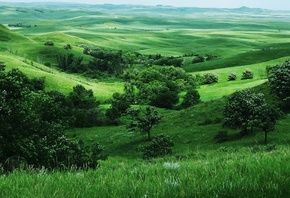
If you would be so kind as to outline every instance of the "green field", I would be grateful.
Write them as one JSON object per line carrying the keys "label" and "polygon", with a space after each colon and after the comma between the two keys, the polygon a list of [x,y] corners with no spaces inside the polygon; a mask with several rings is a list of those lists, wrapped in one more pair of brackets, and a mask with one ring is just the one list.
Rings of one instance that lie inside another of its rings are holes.
{"label": "green field", "polygon": [[[289,114],[283,119],[278,121],[276,130],[269,134],[269,146],[263,146],[264,134],[257,129],[255,133],[243,138],[238,137],[239,131],[223,128],[223,112],[226,102],[226,97],[236,91],[251,87],[267,91],[267,82],[266,67],[282,63],[290,57],[290,39],[289,12],[267,11],[243,11],[212,9],[189,9],[183,10],[159,7],[111,7],[107,5],[93,7],[70,5],[65,6],[54,4],[48,6],[40,4],[17,5],[0,3],[0,32],[0,62],[4,62],[7,70],[18,68],[30,77],[45,77],[46,91],[57,90],[65,94],[69,93],[75,85],[80,84],[93,91],[97,99],[106,106],[113,93],[123,91],[123,80],[115,78],[107,78],[91,79],[78,74],[66,73],[57,68],[57,54],[73,52],[77,57],[83,57],[86,64],[93,58],[83,54],[83,45],[101,48],[141,53],[143,56],[159,54],[166,56],[182,56],[186,54],[215,55],[216,59],[200,63],[192,63],[193,56],[184,57],[183,69],[193,75],[211,72],[219,75],[219,82],[211,85],[203,85],[198,88],[202,103],[190,108],[178,111],[174,110],[158,109],[163,117],[162,123],[153,128],[152,135],[165,134],[171,137],[175,143],[172,156],[150,161],[142,160],[141,147],[147,143],[145,136],[128,132],[125,127],[126,117],[122,119],[120,126],[107,126],[67,130],[67,135],[73,139],[80,139],[89,144],[96,140],[105,147],[105,153],[110,157],[105,161],[101,161],[101,167],[97,170],[60,172],[56,171],[52,173],[46,170],[20,170],[7,175],[0,173],[0,197],[214,197],[289,197],[290,172],[289,168],[290,120]],[[217,143],[214,137],[220,130],[227,130],[230,140],[222,143]],[[242,74],[247,69],[254,71],[254,78],[249,80],[241,80]],[[236,81],[227,81],[230,72],[236,73],[238,77]],[[8,24],[19,24],[31,25],[31,27],[8,27]],[[68,43],[74,47],[69,52],[62,48]],[[44,46],[45,41],[53,41],[55,46]],[[140,70],[140,65],[133,65],[134,69]],[[50,67],[44,66],[47,62],[51,63]]]}

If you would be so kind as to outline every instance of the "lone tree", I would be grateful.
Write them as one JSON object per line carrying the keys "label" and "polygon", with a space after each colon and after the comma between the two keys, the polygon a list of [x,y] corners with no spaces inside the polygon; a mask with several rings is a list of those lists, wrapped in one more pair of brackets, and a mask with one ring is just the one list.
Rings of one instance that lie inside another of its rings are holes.
{"label": "lone tree", "polygon": [[268,77],[269,81],[269,85],[272,93],[276,94],[278,97],[286,103],[288,102],[286,101],[290,101],[290,60],[289,60],[284,63],[283,64],[274,66],[269,69],[269,75]]}
{"label": "lone tree", "polygon": [[248,127],[251,127],[252,130],[255,124],[256,125],[260,115],[259,110],[263,107],[261,106],[266,105],[266,102],[263,94],[261,93],[256,93],[251,89],[246,89],[244,90],[235,92],[235,93],[230,96],[226,105],[224,113],[225,118],[225,122],[224,125],[229,127],[232,128],[236,129],[240,128],[241,130],[241,135],[243,136],[248,134]]}
{"label": "lone tree", "polygon": [[133,132],[139,131],[142,133],[146,133],[148,137],[148,140],[151,140],[151,131],[153,126],[159,124],[161,120],[161,117],[156,109],[152,107],[148,106],[147,106],[144,112],[141,108],[136,109],[130,108],[127,111],[128,114],[131,115],[131,121],[127,124],[126,128],[130,130],[128,131],[135,131]]}
{"label": "lone tree", "polygon": [[272,107],[268,106],[270,105],[264,104],[257,109],[256,121],[258,127],[262,129],[265,135],[264,142],[266,145],[268,140],[268,132],[273,131],[275,128],[276,123],[277,119],[279,116],[279,112],[277,108]]}

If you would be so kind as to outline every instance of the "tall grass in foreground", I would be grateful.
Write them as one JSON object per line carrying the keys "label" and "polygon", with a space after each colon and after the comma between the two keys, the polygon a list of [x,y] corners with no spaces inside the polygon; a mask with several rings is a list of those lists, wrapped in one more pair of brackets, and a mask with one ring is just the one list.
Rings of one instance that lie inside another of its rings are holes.
{"label": "tall grass in foreground", "polygon": [[184,154],[169,158],[150,161],[136,160],[132,161],[116,158],[112,158],[106,161],[102,162],[102,166],[98,170],[61,172],[55,172],[51,173],[44,170],[16,171],[10,174],[0,176],[0,197],[103,197],[141,197],[241,197],[289,197],[290,193],[289,187],[290,181],[290,150],[286,147],[280,147],[276,149],[269,147],[254,147],[250,148],[243,148],[238,150],[225,148],[210,152],[198,151],[194,153]]}

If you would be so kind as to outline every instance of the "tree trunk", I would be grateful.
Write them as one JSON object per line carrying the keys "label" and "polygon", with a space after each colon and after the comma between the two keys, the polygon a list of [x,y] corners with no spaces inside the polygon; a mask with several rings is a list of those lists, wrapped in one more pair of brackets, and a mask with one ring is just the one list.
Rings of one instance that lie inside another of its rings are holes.
{"label": "tree trunk", "polygon": [[244,126],[241,130],[241,135],[242,137],[248,135],[247,126]]}
{"label": "tree trunk", "polygon": [[147,132],[149,142],[150,140],[151,142],[151,132],[149,132],[151,131]]}
{"label": "tree trunk", "polygon": [[264,133],[265,131],[265,139],[264,142],[266,146],[267,144],[267,137],[268,133],[265,129]]}

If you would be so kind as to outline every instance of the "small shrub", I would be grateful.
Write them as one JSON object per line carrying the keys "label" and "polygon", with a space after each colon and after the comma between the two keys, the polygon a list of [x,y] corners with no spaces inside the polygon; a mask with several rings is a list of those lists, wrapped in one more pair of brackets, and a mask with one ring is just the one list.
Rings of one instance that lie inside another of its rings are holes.
{"label": "small shrub", "polygon": [[228,81],[233,81],[237,79],[237,74],[232,72],[228,75]]}
{"label": "small shrub", "polygon": [[192,64],[197,63],[205,62],[206,58],[200,55],[198,55],[192,60]]}
{"label": "small shrub", "polygon": [[210,73],[206,73],[205,75],[204,73],[205,81],[204,79],[204,84],[212,84],[218,82],[218,76],[216,74]]}
{"label": "small shrub", "polygon": [[70,44],[66,44],[64,47],[65,51],[66,50],[72,49],[72,46]]}
{"label": "small shrub", "polygon": [[183,101],[181,105],[182,108],[187,108],[196,104],[200,102],[201,100],[200,101],[200,96],[197,90],[193,89],[190,89],[190,91],[189,89],[183,99]]}
{"label": "small shrub", "polygon": [[166,155],[172,154],[172,148],[174,145],[173,141],[168,137],[162,134],[160,134],[153,138],[151,142],[147,145],[144,146],[142,150],[143,150],[143,159],[149,159],[158,157],[162,157]]}
{"label": "small shrub", "polygon": [[214,139],[218,142],[221,143],[219,142],[224,142],[228,140],[229,136],[228,138],[228,131],[224,130],[220,130],[222,131],[217,131],[219,132],[215,135]]}
{"label": "small shrub", "polygon": [[44,65],[48,67],[51,67],[51,63],[49,62],[45,62]]}
{"label": "small shrub", "polygon": [[49,46],[54,46],[54,43],[51,41],[46,41],[44,44],[44,45]]}
{"label": "small shrub", "polygon": [[197,85],[201,85],[204,84],[205,79],[204,75],[202,75],[198,73],[198,75],[197,73],[194,77],[194,81],[195,81]]}
{"label": "small shrub", "polygon": [[247,69],[243,72],[242,77],[242,79],[253,79],[254,74],[253,71],[249,70],[251,69]]}

